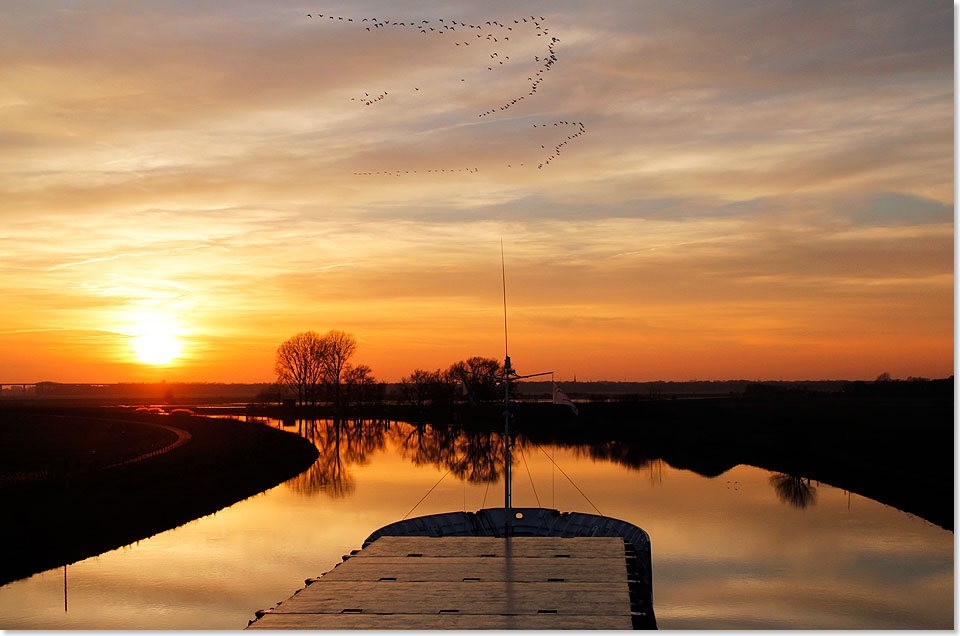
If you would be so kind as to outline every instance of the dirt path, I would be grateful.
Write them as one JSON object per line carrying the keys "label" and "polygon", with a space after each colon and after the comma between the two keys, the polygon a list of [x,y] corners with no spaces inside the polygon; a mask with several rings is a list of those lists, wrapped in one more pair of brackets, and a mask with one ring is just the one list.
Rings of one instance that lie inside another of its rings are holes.
{"label": "dirt path", "polygon": [[166,453],[182,446],[188,443],[192,440],[192,434],[182,429],[164,424],[145,422],[135,422],[127,420],[106,420],[117,422],[131,424],[138,424],[152,427],[165,429],[177,435],[177,439],[172,443],[162,448],[131,458],[105,466],[104,469],[108,469],[134,463]]}

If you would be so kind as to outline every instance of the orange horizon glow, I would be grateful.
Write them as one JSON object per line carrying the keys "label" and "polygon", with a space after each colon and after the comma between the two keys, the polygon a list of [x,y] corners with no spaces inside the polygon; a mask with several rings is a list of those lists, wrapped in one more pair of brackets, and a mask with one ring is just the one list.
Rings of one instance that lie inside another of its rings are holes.
{"label": "orange horizon glow", "polygon": [[[510,42],[481,39],[468,49],[440,36],[314,20],[299,9],[255,2],[220,9],[131,3],[118,10],[92,5],[16,11],[0,39],[0,195],[4,199],[0,280],[7,309],[0,318],[0,380],[7,382],[272,382],[275,347],[298,331],[342,329],[360,341],[355,359],[390,383],[418,368],[436,369],[473,355],[504,358],[499,240],[504,243],[511,359],[520,372],[551,371],[565,380],[788,380],[947,377],[954,371],[953,20],[951,6],[876,3],[869,17],[852,7],[745,6],[730,0],[710,6],[600,3],[590,15],[558,6],[543,14],[558,57],[534,94],[504,110],[478,117],[529,84],[546,39],[531,25],[511,22]],[[348,8],[354,18],[390,14],[397,20],[450,18],[447,6],[400,7],[362,0]],[[566,139],[565,122],[583,122],[584,134]],[[456,20],[491,20],[478,5]],[[368,106],[355,98],[386,91],[390,97]],[[541,169],[542,153],[562,142],[562,151]]]}

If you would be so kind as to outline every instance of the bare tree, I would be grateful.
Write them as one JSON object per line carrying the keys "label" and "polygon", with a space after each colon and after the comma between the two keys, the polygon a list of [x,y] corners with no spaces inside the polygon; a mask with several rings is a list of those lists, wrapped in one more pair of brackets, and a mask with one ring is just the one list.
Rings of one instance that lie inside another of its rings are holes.
{"label": "bare tree", "polygon": [[373,388],[376,382],[372,374],[372,370],[368,365],[362,364],[355,366],[350,366],[348,363],[343,370],[343,382],[345,386],[345,403],[361,406],[368,402],[373,396]]}
{"label": "bare tree", "polygon": [[334,387],[334,402],[337,407],[341,407],[341,386],[344,370],[349,360],[357,349],[357,341],[353,335],[339,330],[332,330],[321,336],[322,347],[320,355],[324,382]]}
{"label": "bare tree", "polygon": [[452,364],[447,371],[448,378],[454,382],[462,383],[468,387],[474,399],[480,402],[493,402],[499,400],[501,396],[495,376],[499,375],[502,371],[501,363],[496,359],[479,356],[472,357]]}
{"label": "bare tree", "polygon": [[322,354],[324,346],[321,338],[316,332],[308,331],[296,334],[278,347],[276,354],[275,370],[278,378],[278,384],[290,386],[296,393],[298,402],[302,405],[309,401],[316,402],[318,386],[324,375],[323,358]]}
{"label": "bare tree", "polygon": [[441,371],[432,372],[421,369],[416,369],[408,376],[401,378],[400,389],[401,398],[406,402],[415,406],[422,406],[428,402],[432,396],[432,386],[441,380]]}

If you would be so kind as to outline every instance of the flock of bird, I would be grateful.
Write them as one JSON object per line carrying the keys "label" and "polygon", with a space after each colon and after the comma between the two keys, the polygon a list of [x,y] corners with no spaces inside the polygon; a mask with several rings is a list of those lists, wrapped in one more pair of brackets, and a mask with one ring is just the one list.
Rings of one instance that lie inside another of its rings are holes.
{"label": "flock of bird", "polygon": [[[581,121],[573,122],[562,120],[557,122],[553,122],[553,127],[564,126],[572,126],[578,129],[576,133],[567,136],[565,140],[555,146],[552,154],[544,161],[538,165],[538,169],[542,169],[546,165],[559,156],[561,148],[566,145],[571,141],[579,137],[585,133],[585,126]],[[546,127],[550,124],[540,124],[539,127]],[[537,129],[537,123],[532,126]],[[545,145],[541,145],[541,148],[545,149]]]}
{"label": "flock of bird", "polygon": [[[379,95],[375,97],[370,97],[369,93],[365,92],[363,98],[358,99],[365,105],[369,106],[385,98],[389,94],[385,91]],[[350,99],[357,102],[358,98],[355,97]]]}
{"label": "flock of bird", "polygon": [[[393,176],[400,177],[405,175],[418,174],[417,170],[386,170],[382,171],[353,172],[354,176]],[[429,169],[418,171],[424,174],[429,173],[447,173],[451,174],[464,172],[471,173],[479,172],[479,168],[472,168],[446,169]]]}
{"label": "flock of bird", "polygon": [[[569,126],[574,128],[577,132],[567,135],[566,139],[553,147],[553,152],[545,160],[538,164],[537,169],[541,169],[560,155],[561,149],[571,141],[586,133],[584,122],[576,121],[559,120],[555,122],[533,124],[533,128],[564,127]],[[460,168],[458,169],[440,169],[414,170],[359,171],[352,173],[356,176],[400,176],[431,173],[473,173],[478,172],[479,168]],[[506,168],[514,168],[514,163],[506,164]],[[521,162],[515,167],[522,167],[526,164]],[[541,144],[541,149],[546,149],[546,145]]]}
{"label": "flock of bird", "polygon": [[[461,39],[464,32],[481,31],[474,34],[483,43],[495,43],[503,45],[510,41],[509,33],[516,35],[513,27],[495,20],[484,21],[483,25],[454,20],[393,21],[388,19],[370,18],[357,19],[340,16],[307,13],[308,18],[326,18],[331,21],[357,23],[368,32],[393,27],[400,27],[424,34],[449,35],[459,35],[453,43],[457,46],[471,46],[471,39]],[[537,37],[549,37],[545,55],[534,55],[534,62],[539,64],[538,70],[526,79],[532,83],[526,92],[496,105],[477,115],[481,119],[507,110],[527,98],[535,95],[547,72],[551,70],[558,60],[556,50],[559,38],[549,35],[549,31],[544,25],[544,17],[531,16],[513,20],[513,26],[532,25]],[[548,165],[559,156],[562,147],[585,133],[583,122],[553,121],[553,126],[575,126],[578,132],[567,136],[565,140],[554,146],[552,153],[539,163],[538,170]],[[505,65],[511,58],[497,50],[489,54],[487,71],[493,71]],[[366,106],[371,106],[384,100],[388,94],[387,90],[372,97],[368,92],[350,99]],[[367,176],[383,175],[394,176],[419,173],[415,169],[387,171],[355,172],[354,175]],[[477,172],[476,168],[434,169],[419,172],[436,173]],[[420,87],[413,87],[413,92],[420,92]],[[551,124],[539,124],[541,128]],[[460,82],[466,82],[465,78],[460,78]]]}

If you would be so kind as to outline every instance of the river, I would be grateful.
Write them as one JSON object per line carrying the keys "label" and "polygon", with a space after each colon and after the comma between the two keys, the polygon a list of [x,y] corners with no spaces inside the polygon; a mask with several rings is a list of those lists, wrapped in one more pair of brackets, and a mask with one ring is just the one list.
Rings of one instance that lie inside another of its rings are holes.
{"label": "river", "polygon": [[[538,446],[520,439],[514,451],[514,505],[598,513],[625,520],[646,530],[651,539],[655,610],[660,628],[953,629],[953,534],[919,518],[828,485],[743,465],[711,478],[655,460],[612,460],[605,457],[633,455],[586,447]],[[335,426],[331,421],[294,427],[313,439],[322,453],[313,467],[296,478],[215,513],[125,547],[0,587],[2,629],[241,629],[257,610],[270,607],[303,586],[303,579],[325,573],[377,528],[405,517],[504,505],[497,435],[446,433],[400,423]]]}

